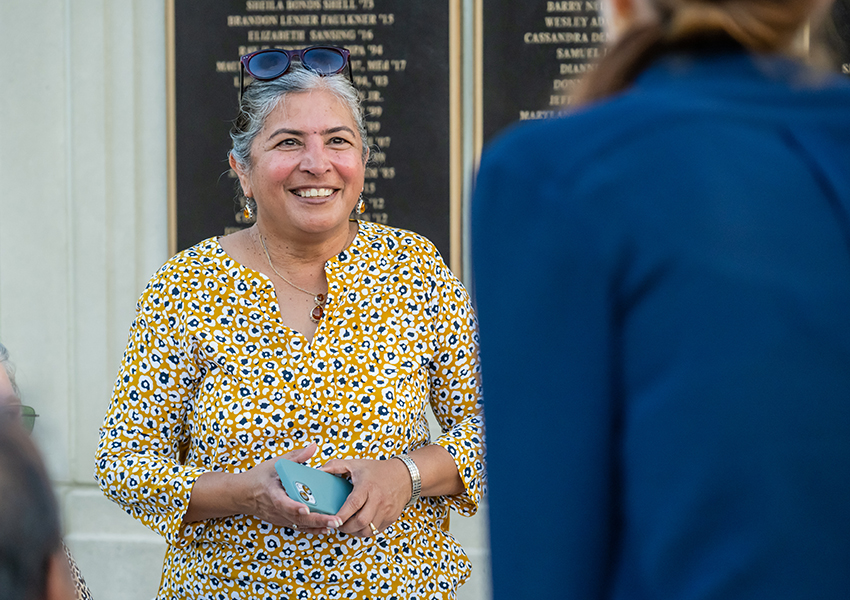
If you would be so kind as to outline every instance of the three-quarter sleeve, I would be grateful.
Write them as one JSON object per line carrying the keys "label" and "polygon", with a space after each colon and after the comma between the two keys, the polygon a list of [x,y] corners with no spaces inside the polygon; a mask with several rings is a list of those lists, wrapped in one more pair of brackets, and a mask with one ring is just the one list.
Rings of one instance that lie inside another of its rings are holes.
{"label": "three-quarter sleeve", "polygon": [[152,280],[139,300],[136,317],[131,326],[129,338],[108,410],[101,428],[96,458],[96,477],[103,492],[131,515],[164,537],[171,544],[185,543],[189,538],[181,534],[181,522],[188,508],[192,485],[204,470],[182,464],[180,458],[190,442],[187,416],[197,391],[200,371],[193,361],[190,347],[180,339],[179,317],[175,309],[178,290],[163,273]]}
{"label": "three-quarter sleeve", "polygon": [[469,516],[475,514],[486,488],[483,408],[478,351],[478,338],[477,321],[468,294],[462,285],[444,265],[436,271],[436,298],[435,351],[430,365],[431,385],[430,404],[443,433],[433,442],[447,450],[455,462],[465,490],[463,494],[446,498],[448,504],[462,515]]}

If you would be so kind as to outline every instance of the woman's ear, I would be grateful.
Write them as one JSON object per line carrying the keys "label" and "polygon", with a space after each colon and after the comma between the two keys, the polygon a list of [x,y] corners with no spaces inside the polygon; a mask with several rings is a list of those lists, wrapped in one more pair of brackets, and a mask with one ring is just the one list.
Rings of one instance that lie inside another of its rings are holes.
{"label": "woman's ear", "polygon": [[245,197],[249,198],[253,197],[249,178],[239,163],[235,159],[231,153],[228,156],[230,167],[236,174],[239,179],[242,190]]}

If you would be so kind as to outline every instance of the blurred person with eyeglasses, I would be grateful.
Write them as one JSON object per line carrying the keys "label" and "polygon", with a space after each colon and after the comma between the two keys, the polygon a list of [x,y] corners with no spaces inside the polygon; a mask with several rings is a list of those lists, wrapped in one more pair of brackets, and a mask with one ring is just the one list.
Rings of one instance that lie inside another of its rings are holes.
{"label": "blurred person with eyeglasses", "polygon": [[[469,516],[477,510],[484,486],[482,424],[475,316],[466,292],[431,242],[417,234],[362,220],[365,171],[369,155],[363,112],[345,48],[316,47],[300,50],[267,49],[241,58],[240,110],[233,126],[230,165],[238,177],[246,219],[255,225],[232,235],[205,240],[169,260],[154,276],[138,302],[136,317],[101,434],[96,473],[103,491],[133,516],[165,537],[168,546],[158,598],[452,598],[471,572],[471,561],[449,531],[449,508]],[[287,496],[273,465],[281,457],[351,479],[353,490],[336,515],[319,514]],[[426,414],[429,403],[443,432],[432,441]]]}
{"label": "blurred person with eyeglasses", "polygon": [[[18,428],[28,434],[32,432],[36,418],[39,416],[32,407],[22,404],[20,397],[20,392],[15,379],[15,369],[9,357],[9,353],[6,347],[0,342],[0,427]],[[91,595],[87,585],[68,548],[60,541],[61,547],[67,560],[77,600],[91,600]],[[14,439],[21,439],[17,435]],[[27,445],[32,444],[28,440]],[[0,594],[0,599],[4,598]]]}

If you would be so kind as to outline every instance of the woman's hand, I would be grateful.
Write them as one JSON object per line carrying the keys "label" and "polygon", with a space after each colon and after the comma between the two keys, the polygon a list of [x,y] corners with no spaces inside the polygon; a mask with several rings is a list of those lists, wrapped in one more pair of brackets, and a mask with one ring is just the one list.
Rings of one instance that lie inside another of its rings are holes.
{"label": "woman's hand", "polygon": [[239,473],[209,472],[202,474],[193,486],[188,509],[183,520],[184,524],[215,518],[225,517],[236,514],[248,514],[274,524],[312,533],[326,533],[342,524],[342,520],[336,516],[311,513],[308,507],[289,498],[283,488],[274,466],[276,461],[282,458],[295,462],[304,462],[316,453],[317,445],[311,444],[305,447],[265,461],[247,471]]}
{"label": "woman's hand", "polygon": [[344,522],[337,516],[311,513],[307,506],[290,498],[284,490],[274,466],[276,461],[282,458],[299,463],[306,462],[317,450],[315,443],[305,447],[268,460],[241,474],[246,485],[249,506],[248,513],[270,523],[310,533],[328,533],[330,529],[337,528]]}
{"label": "woman's hand", "polygon": [[342,525],[336,528],[342,532],[361,537],[369,537],[375,535],[371,528],[371,523],[379,532],[392,524],[401,514],[411,495],[411,481],[408,469],[400,460],[337,459],[328,462],[320,469],[338,475],[349,476],[354,487],[352,491],[336,516],[342,520]]}

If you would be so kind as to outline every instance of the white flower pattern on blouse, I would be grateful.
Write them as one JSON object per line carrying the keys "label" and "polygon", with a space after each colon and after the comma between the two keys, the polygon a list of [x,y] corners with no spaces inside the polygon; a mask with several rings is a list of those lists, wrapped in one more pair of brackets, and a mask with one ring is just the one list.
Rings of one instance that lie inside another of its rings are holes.
{"label": "white flower pattern on blouse", "polygon": [[[325,264],[329,288],[326,312],[311,343],[281,322],[272,283],[267,277],[232,260],[212,238],[176,255],[156,273],[141,296],[97,451],[97,477],[103,492],[136,518],[165,537],[169,544],[158,598],[452,598],[471,572],[470,560],[448,531],[449,506],[464,515],[474,515],[485,487],[483,427],[476,322],[467,293],[428,240],[407,231],[361,222],[354,243]],[[248,515],[238,515],[181,526],[194,480],[206,471],[238,472],[314,441],[320,449],[308,464],[315,467],[335,458],[386,459],[431,443],[443,445],[454,459],[466,490],[461,496],[423,498],[378,536],[362,539],[339,533],[313,535],[275,526]],[[425,415],[429,402],[443,433],[432,443]]]}

